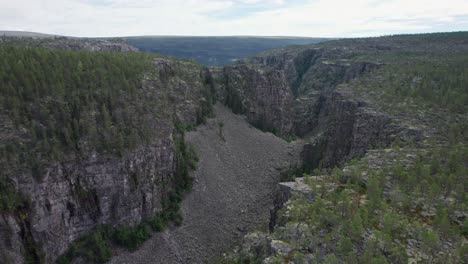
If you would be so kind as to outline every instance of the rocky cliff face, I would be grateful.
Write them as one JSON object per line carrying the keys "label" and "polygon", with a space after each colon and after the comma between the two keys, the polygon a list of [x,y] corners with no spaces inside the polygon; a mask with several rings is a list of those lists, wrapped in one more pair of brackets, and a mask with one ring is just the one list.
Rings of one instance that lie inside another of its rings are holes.
{"label": "rocky cliff face", "polygon": [[221,78],[216,79],[224,93],[220,94],[225,98],[226,104],[239,113],[245,113],[252,124],[260,128],[277,132],[280,136],[296,135],[310,139],[310,143],[305,146],[303,153],[304,166],[306,170],[318,167],[333,167],[350,158],[363,155],[367,149],[379,146],[387,146],[398,137],[402,139],[420,139],[422,133],[398,125],[388,114],[379,112],[367,105],[365,101],[355,99],[351,89],[337,89],[338,84],[343,84],[379,68],[379,64],[362,60],[349,60],[356,54],[345,47],[331,48],[307,47],[302,48],[288,48],[267,53],[245,61],[237,65],[224,67]]}
{"label": "rocky cliff face", "polygon": [[155,143],[141,148],[120,159],[108,157],[96,157],[81,161],[75,161],[55,164],[48,168],[41,182],[35,182],[30,175],[22,175],[17,179],[20,193],[30,194],[31,203],[28,212],[29,230],[33,239],[45,254],[45,262],[51,263],[68,248],[69,244],[98,225],[102,224],[119,225],[123,224],[134,225],[158,212],[163,208],[161,202],[166,192],[165,187],[172,183],[175,166],[175,157],[173,141],[169,132],[165,138],[159,139]]}
{"label": "rocky cliff face", "polygon": [[220,97],[235,113],[246,115],[249,122],[262,130],[273,132],[284,137],[293,131],[293,96],[286,79],[284,72],[272,69],[264,69],[243,64],[241,65],[227,66],[223,68],[222,72],[218,72],[217,80]]}
{"label": "rocky cliff face", "polygon": [[149,142],[142,145],[120,157],[98,153],[91,148],[85,157],[68,157],[66,160],[47,165],[40,177],[33,177],[30,172],[19,171],[11,177],[16,189],[28,201],[21,210],[10,213],[5,213],[0,216],[0,255],[5,263],[41,262],[52,263],[67,250],[71,243],[100,225],[108,225],[112,226],[127,225],[133,226],[161,211],[163,207],[162,203],[175,180],[177,154],[173,136],[175,122],[188,126],[194,126],[211,112],[211,81],[210,73],[202,67],[191,63],[159,59],[153,59],[156,74],[151,74],[143,78],[141,87],[149,98],[157,101],[156,108],[140,115],[145,115],[150,128],[154,130],[153,137]]}
{"label": "rocky cliff face", "polygon": [[[265,226],[269,217],[269,206],[272,202],[280,172],[298,159],[302,145],[300,141],[292,142],[287,142],[269,133],[265,133],[249,125],[243,116],[236,115],[222,105],[218,104],[214,108],[214,118],[209,118],[206,123],[199,126],[193,131],[186,134],[186,140],[194,146],[200,159],[193,175],[195,180],[191,191],[184,198],[180,208],[185,219],[179,228],[171,228],[164,232],[155,234],[151,239],[135,252],[120,254],[112,259],[110,263],[115,264],[121,264],[130,263],[134,264],[159,263],[163,264],[196,263],[215,263],[222,253],[235,245],[245,232]],[[220,129],[219,123],[224,124]]]}
{"label": "rocky cliff face", "polygon": [[[141,100],[155,100],[154,108],[134,115],[144,115],[154,136],[151,140],[120,157],[96,153],[90,145],[88,155],[81,157],[68,157],[64,161],[50,164],[37,179],[28,172],[19,171],[11,177],[15,189],[23,195],[28,202],[15,213],[3,213],[0,218],[0,244],[0,257],[8,263],[19,263],[27,261],[24,256],[33,261],[42,260],[50,264],[68,248],[73,241],[102,224],[113,226],[124,225],[134,225],[162,210],[162,200],[167,196],[167,187],[174,183],[176,170],[176,152],[173,133],[176,125],[193,126],[202,122],[211,112],[211,106],[215,98],[230,107],[233,112],[244,115],[252,125],[283,137],[296,135],[304,138],[307,143],[302,151],[302,161],[305,171],[320,167],[334,167],[354,157],[363,156],[369,149],[389,146],[394,140],[416,142],[424,136],[423,131],[406,126],[396,117],[375,108],[365,100],[357,96],[347,83],[364,75],[371,74],[382,65],[378,62],[366,60],[355,50],[339,45],[324,46],[288,48],[267,53],[234,65],[209,70],[191,63],[158,58],[152,61],[157,73],[143,76],[141,87],[147,96]],[[130,51],[134,49],[125,46],[92,41],[75,44],[71,41],[61,43],[51,45],[44,43],[35,46],[41,46],[74,49]],[[0,112],[0,120],[4,121],[0,131],[0,143],[25,135],[21,129],[8,124],[12,122]],[[218,124],[212,123],[212,134],[217,128],[221,145],[225,143],[220,119]],[[365,47],[371,51],[386,50],[382,46]],[[290,193],[281,197],[280,206],[290,198]]]}
{"label": "rocky cliff face", "polygon": [[403,126],[396,120],[389,115],[371,108],[363,101],[352,99],[349,95],[350,91],[345,89],[338,89],[325,95],[322,103],[317,115],[317,124],[313,133],[315,133],[310,143],[305,145],[303,153],[303,161],[307,170],[319,167],[330,168],[339,165],[344,161],[348,160],[353,157],[358,157],[364,155],[367,150],[387,146],[396,140],[404,142],[414,141],[418,141],[422,139],[423,135],[422,131]]}

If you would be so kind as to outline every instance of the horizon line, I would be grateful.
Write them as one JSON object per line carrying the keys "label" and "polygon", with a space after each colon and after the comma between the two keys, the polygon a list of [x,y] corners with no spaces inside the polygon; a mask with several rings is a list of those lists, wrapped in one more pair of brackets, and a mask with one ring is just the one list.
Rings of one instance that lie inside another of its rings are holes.
{"label": "horizon line", "polygon": [[[44,38],[49,37],[58,37],[90,39],[101,39],[124,38],[132,38],[139,37],[146,38],[157,37],[190,38],[188,37],[195,38],[246,38],[282,38],[317,39],[327,39],[331,40],[344,39],[375,38],[381,37],[405,35],[413,35],[434,34],[453,33],[457,33],[468,32],[468,30],[444,31],[427,32],[409,33],[384,34],[380,35],[357,36],[353,37],[341,37],[333,36],[335,37],[309,36],[302,36],[280,35],[152,35],[148,34],[140,35],[134,35],[112,36],[105,37],[101,36],[89,36],[81,37],[75,36],[46,33],[32,31],[14,30],[0,30],[0,36],[8,36],[4,33],[12,33],[17,32],[15,33],[37,34],[39,38],[42,34]],[[19,37],[35,37],[33,36],[16,36]]]}

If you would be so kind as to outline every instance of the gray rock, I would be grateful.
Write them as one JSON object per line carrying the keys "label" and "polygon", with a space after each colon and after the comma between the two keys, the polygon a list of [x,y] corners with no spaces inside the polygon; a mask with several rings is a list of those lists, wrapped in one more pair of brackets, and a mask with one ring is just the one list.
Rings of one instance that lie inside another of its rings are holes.
{"label": "gray rock", "polygon": [[273,253],[283,255],[288,255],[293,249],[290,245],[280,240],[272,240],[271,243],[271,248],[273,252]]}
{"label": "gray rock", "polygon": [[[5,238],[0,244],[0,255],[17,263],[22,263],[21,258],[24,254],[23,246],[26,240],[31,239],[40,252],[44,252],[44,263],[52,263],[69,248],[72,242],[100,225],[106,224],[111,226],[128,225],[133,226],[153,216],[162,210],[162,199],[167,193],[167,186],[173,186],[176,166],[176,157],[173,139],[173,113],[183,124],[194,125],[198,123],[209,99],[205,95],[210,92],[209,72],[201,66],[187,62],[156,59],[154,63],[159,76],[145,76],[142,82],[142,87],[149,97],[157,101],[158,112],[156,116],[147,114],[146,120],[150,128],[155,130],[154,137],[151,141],[126,154],[122,158],[98,153],[83,139],[82,148],[87,155],[79,158],[72,155],[63,158],[63,162],[50,163],[41,177],[33,177],[29,170],[11,171],[10,178],[16,185],[17,190],[31,202],[24,213],[26,219],[20,221],[19,212],[0,216],[0,237]],[[84,47],[76,47],[93,50],[112,49],[119,47],[104,41],[89,41],[75,41]],[[8,138],[14,134],[13,127],[6,126],[0,132]],[[20,226],[28,223],[27,233],[19,234]]]}
{"label": "gray rock", "polygon": [[219,94],[224,96],[221,100],[225,101],[236,113],[240,113],[246,116],[248,121],[256,127],[266,131],[274,132],[284,137],[293,131],[293,95],[287,82],[285,74],[282,71],[256,67],[256,66],[241,64],[239,65],[227,66],[223,68],[221,75],[216,78],[220,90]]}
{"label": "gray rock", "polygon": [[271,238],[269,238],[266,234],[260,233],[250,233],[246,235],[245,235],[243,240],[242,249],[244,254],[252,254],[257,257],[263,259],[269,256],[273,253],[271,244],[272,242]]}
{"label": "gray rock", "polygon": [[49,48],[56,49],[77,50],[98,51],[133,52],[138,51],[138,49],[121,40],[92,39],[80,38],[59,37],[49,38],[23,38],[9,37],[7,38],[3,38],[0,43],[28,46]]}
{"label": "gray rock", "polygon": [[8,264],[23,263],[24,261],[24,248],[20,234],[21,229],[14,217],[9,215],[0,215],[0,258],[2,263]]}
{"label": "gray rock", "polygon": [[293,195],[306,197],[308,200],[313,201],[316,195],[313,191],[310,185],[305,182],[306,178],[296,178],[294,182],[285,182],[279,183],[279,189],[280,195],[288,199]]}
{"label": "gray rock", "polygon": [[375,110],[366,102],[353,99],[353,92],[348,89],[336,89],[338,85],[349,81],[379,68],[381,64],[364,61],[352,61],[347,59],[353,52],[343,47],[333,49],[304,47],[280,50],[255,57],[232,66],[226,66],[222,70],[216,69],[215,79],[221,98],[236,112],[245,114],[249,122],[255,126],[268,131],[273,131],[282,136],[294,134],[308,138],[311,143],[305,145],[303,153],[303,163],[308,165],[306,169],[312,169],[320,166],[333,167],[341,164],[347,160],[364,155],[369,148],[388,146],[397,138],[403,141],[413,141],[422,139],[422,132],[402,125],[387,114]]}

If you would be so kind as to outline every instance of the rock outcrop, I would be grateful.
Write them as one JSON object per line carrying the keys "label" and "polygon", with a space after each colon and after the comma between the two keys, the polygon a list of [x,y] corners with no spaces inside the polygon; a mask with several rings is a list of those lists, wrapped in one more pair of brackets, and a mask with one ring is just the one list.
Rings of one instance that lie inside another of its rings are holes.
{"label": "rock outcrop", "polygon": [[[144,116],[149,128],[155,132],[152,139],[120,157],[98,153],[90,145],[82,144],[89,152],[82,157],[72,156],[48,165],[37,178],[29,172],[20,171],[10,177],[16,190],[29,202],[17,211],[0,214],[0,238],[0,257],[7,263],[20,263],[26,261],[54,262],[76,239],[101,225],[135,225],[161,211],[163,201],[167,194],[167,187],[175,183],[176,151],[173,134],[176,126],[192,127],[203,122],[211,113],[214,100],[221,101],[235,113],[245,115],[248,122],[254,126],[285,138],[300,136],[307,142],[302,150],[301,164],[306,172],[320,167],[331,168],[355,157],[364,156],[370,149],[386,147],[395,141],[416,142],[423,138],[423,131],[406,126],[395,117],[372,106],[347,86],[348,82],[381,68],[380,62],[367,60],[355,50],[344,45],[332,44],[297,48],[287,48],[270,52],[221,68],[208,69],[188,62],[158,58],[153,60],[156,72],[142,76],[141,88],[146,96],[140,99],[154,102],[149,110],[131,114]],[[216,162],[211,163],[201,158],[201,168],[209,173],[215,183],[236,189],[225,190],[214,187],[215,195],[207,195],[205,187],[214,185],[204,181],[195,186],[197,197],[185,202],[185,213],[190,212],[192,217],[186,231],[180,230],[173,233],[173,237],[163,234],[164,244],[153,241],[146,247],[145,252],[172,250],[185,243],[192,245],[202,241],[207,244],[215,238],[218,242],[209,253],[198,253],[196,260],[202,262],[219,256],[215,250],[224,250],[228,246],[221,239],[237,239],[257,222],[250,218],[269,213],[263,209],[273,204],[273,190],[279,177],[279,169],[270,164],[279,164],[287,168],[291,159],[295,159],[296,150],[288,152],[287,142],[270,135],[269,141],[239,139],[239,127],[246,131],[246,124],[231,126],[233,130],[223,134],[224,118],[209,121],[206,127],[201,129],[198,145],[204,148],[202,153]],[[53,40],[39,40],[21,45],[68,49],[136,51],[125,43],[115,43],[105,40],[57,39]],[[280,191],[272,211],[271,230],[282,219],[276,219],[276,213],[295,193],[313,201],[315,194],[303,180],[280,184]],[[208,226],[191,211],[202,198],[209,200],[204,203],[221,203],[218,197],[224,197],[223,208],[213,213],[214,205],[201,207],[212,215],[209,227],[220,225],[218,229],[227,232],[221,235],[208,233],[198,236]],[[274,253],[288,254],[290,250],[286,244],[258,235],[252,239],[251,248],[264,257]],[[0,143],[25,135],[22,130],[14,126],[9,118],[0,113],[0,119],[4,124],[0,129]],[[182,259],[186,262],[193,262],[192,253],[202,247],[188,247],[164,257],[174,262]],[[270,187],[262,189],[262,195],[247,196],[237,191],[243,188],[249,189],[262,188],[266,183]],[[387,50],[386,46],[373,45],[364,47],[372,52]],[[278,149],[266,155],[264,151],[268,143]],[[262,202],[260,209],[257,204],[248,210],[252,200]],[[218,178],[225,174],[230,176],[228,184]],[[244,225],[230,219],[235,217],[247,221]],[[247,180],[239,181],[240,175],[254,175]],[[260,155],[261,166],[256,166],[254,159]],[[231,206],[241,200],[243,208]],[[147,260],[146,254],[137,260],[142,263]],[[186,243],[185,232],[193,235]],[[128,262],[124,255],[117,263]],[[227,152],[220,156],[212,150]],[[233,118],[227,114],[221,112],[221,117]],[[223,209],[223,217],[215,217]],[[209,141],[214,135],[217,141]],[[237,155],[230,153],[232,147]],[[254,178],[256,173],[263,177]],[[243,155],[251,148],[249,155]],[[231,227],[237,227],[233,234]]]}
{"label": "rock outcrop", "polygon": [[288,85],[285,74],[281,70],[264,69],[249,65],[241,64],[240,65],[226,66],[216,79],[219,85],[219,93],[222,97],[220,98],[236,113],[246,115],[249,122],[258,128],[265,131],[269,131],[281,136],[286,136],[293,131],[293,96],[291,90]]}
{"label": "rock outcrop", "polygon": [[70,156],[59,162],[49,164],[38,177],[33,177],[30,171],[20,170],[10,177],[16,189],[28,201],[21,210],[0,214],[0,253],[3,263],[21,263],[25,261],[52,263],[67,250],[72,242],[101,225],[117,226],[124,225],[134,226],[162,211],[163,202],[175,180],[177,154],[174,139],[175,122],[189,126],[194,126],[210,113],[212,107],[210,74],[205,68],[191,63],[160,59],[154,59],[155,75],[151,74],[143,78],[141,86],[147,96],[144,100],[155,100],[155,108],[143,113],[130,113],[142,115],[154,133],[150,141],[125,154],[121,157],[96,152],[83,141],[83,148],[90,150],[83,157]]}
{"label": "rock outcrop", "polygon": [[289,143],[271,134],[260,131],[247,123],[244,117],[234,114],[228,109],[220,105],[215,105],[215,117],[209,119],[195,130],[186,134],[186,140],[194,146],[200,158],[197,169],[194,173],[195,180],[191,192],[186,195],[181,205],[184,220],[179,228],[171,228],[162,233],[157,233],[137,251],[119,255],[113,258],[110,263],[115,264],[132,263],[136,264],[153,263],[169,264],[184,263],[215,263],[222,254],[237,244],[244,234],[268,223],[269,216],[269,207],[273,201],[280,172],[292,162],[298,159],[302,145],[300,141]]}
{"label": "rock outcrop", "polygon": [[18,178],[19,192],[30,194],[31,203],[29,213],[30,230],[34,241],[40,241],[42,251],[46,253],[45,262],[50,263],[67,249],[70,243],[91,230],[98,225],[102,224],[119,225],[123,224],[134,225],[145,219],[149,218],[162,209],[161,202],[165,193],[164,186],[172,184],[175,167],[175,154],[172,137],[168,133],[166,139],[161,139],[151,145],[145,146],[120,159],[113,158],[97,157],[77,162],[58,163],[48,168],[41,182],[35,182],[28,174]]}
{"label": "rock outcrop", "polygon": [[121,40],[92,39],[72,38],[65,37],[43,38],[23,38],[9,37],[0,38],[0,44],[9,44],[26,46],[35,47],[40,47],[57,49],[76,50],[99,51],[131,52],[139,51],[138,49]]}
{"label": "rock outcrop", "polygon": [[423,135],[422,131],[406,127],[402,125],[396,120],[386,113],[380,112],[368,106],[366,102],[352,99],[349,95],[349,91],[345,89],[339,89],[325,95],[317,116],[318,123],[315,129],[315,134],[310,143],[305,145],[303,153],[303,161],[308,170],[319,167],[324,167],[329,168],[339,165],[353,157],[358,157],[364,155],[367,150],[375,148],[388,146],[397,139],[403,142],[418,141],[422,139]]}
{"label": "rock outcrop", "polygon": [[19,263],[25,263],[25,255],[24,257],[25,247],[21,236],[22,230],[20,225],[15,217],[11,215],[0,215],[0,237],[3,237],[0,241],[0,256],[3,262],[8,264]]}
{"label": "rock outcrop", "polygon": [[378,69],[381,64],[373,62],[350,60],[354,53],[345,47],[333,48],[304,47],[302,48],[288,48],[266,53],[232,66],[225,66],[222,71],[217,71],[218,76],[215,80],[219,87],[221,97],[234,112],[245,114],[251,124],[262,129],[275,132],[284,137],[295,135],[306,138],[311,142],[304,147],[303,160],[306,171],[319,167],[331,167],[341,164],[345,161],[364,154],[366,150],[379,146],[388,146],[397,138],[401,140],[420,140],[423,133],[403,126],[392,117],[369,106],[365,101],[354,98],[352,90],[344,88],[337,88],[337,86]]}

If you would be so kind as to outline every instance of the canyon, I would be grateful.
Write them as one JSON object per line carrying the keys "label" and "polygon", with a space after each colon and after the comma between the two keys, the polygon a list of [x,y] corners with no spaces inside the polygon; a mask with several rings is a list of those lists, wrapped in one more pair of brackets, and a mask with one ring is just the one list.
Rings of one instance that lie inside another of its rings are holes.
{"label": "canyon", "polygon": [[[338,40],[319,44],[275,49],[222,67],[205,67],[188,61],[164,57],[151,58],[152,74],[144,74],[139,89],[140,98],[132,101],[122,94],[122,103],[115,105],[114,113],[121,111],[147,124],[151,138],[120,155],[98,152],[84,136],[81,143],[84,154],[76,155],[65,153],[63,159],[47,163],[35,177],[31,170],[2,158],[2,166],[6,179],[2,185],[10,187],[25,200],[12,210],[0,211],[0,257],[7,263],[55,263],[82,237],[101,227],[137,226],[165,211],[173,189],[177,189],[181,170],[188,170],[185,146],[192,146],[198,158],[197,165],[190,168],[194,186],[185,191],[180,204],[181,224],[170,223],[166,230],[155,233],[137,249],[129,250],[113,244],[111,263],[210,263],[221,260],[224,254],[247,239],[254,231],[272,232],[281,221],[275,216],[288,202],[290,195],[286,195],[280,181],[313,173],[321,169],[345,168],[353,160],[372,157],[395,144],[424,149],[430,139],[444,145],[448,140],[439,128],[450,122],[466,123],[464,115],[431,115],[433,109],[408,112],[402,107],[385,108],[378,91],[360,89],[369,86],[376,90],[387,66],[402,63],[399,53],[436,56],[457,56],[468,51],[466,36],[447,36],[448,41],[434,40],[429,48],[416,35],[362,39]],[[85,40],[60,38],[33,40],[4,39],[0,44],[64,50],[111,51],[123,54],[139,52],[124,42],[115,43],[108,40]],[[18,125],[6,108],[1,113],[0,143],[4,145],[13,140],[26,144],[30,141],[26,126]],[[70,259],[71,263],[89,263],[85,253]],[[140,101],[148,102],[148,106],[139,108]],[[96,114],[91,111],[85,115],[91,119]]]}

